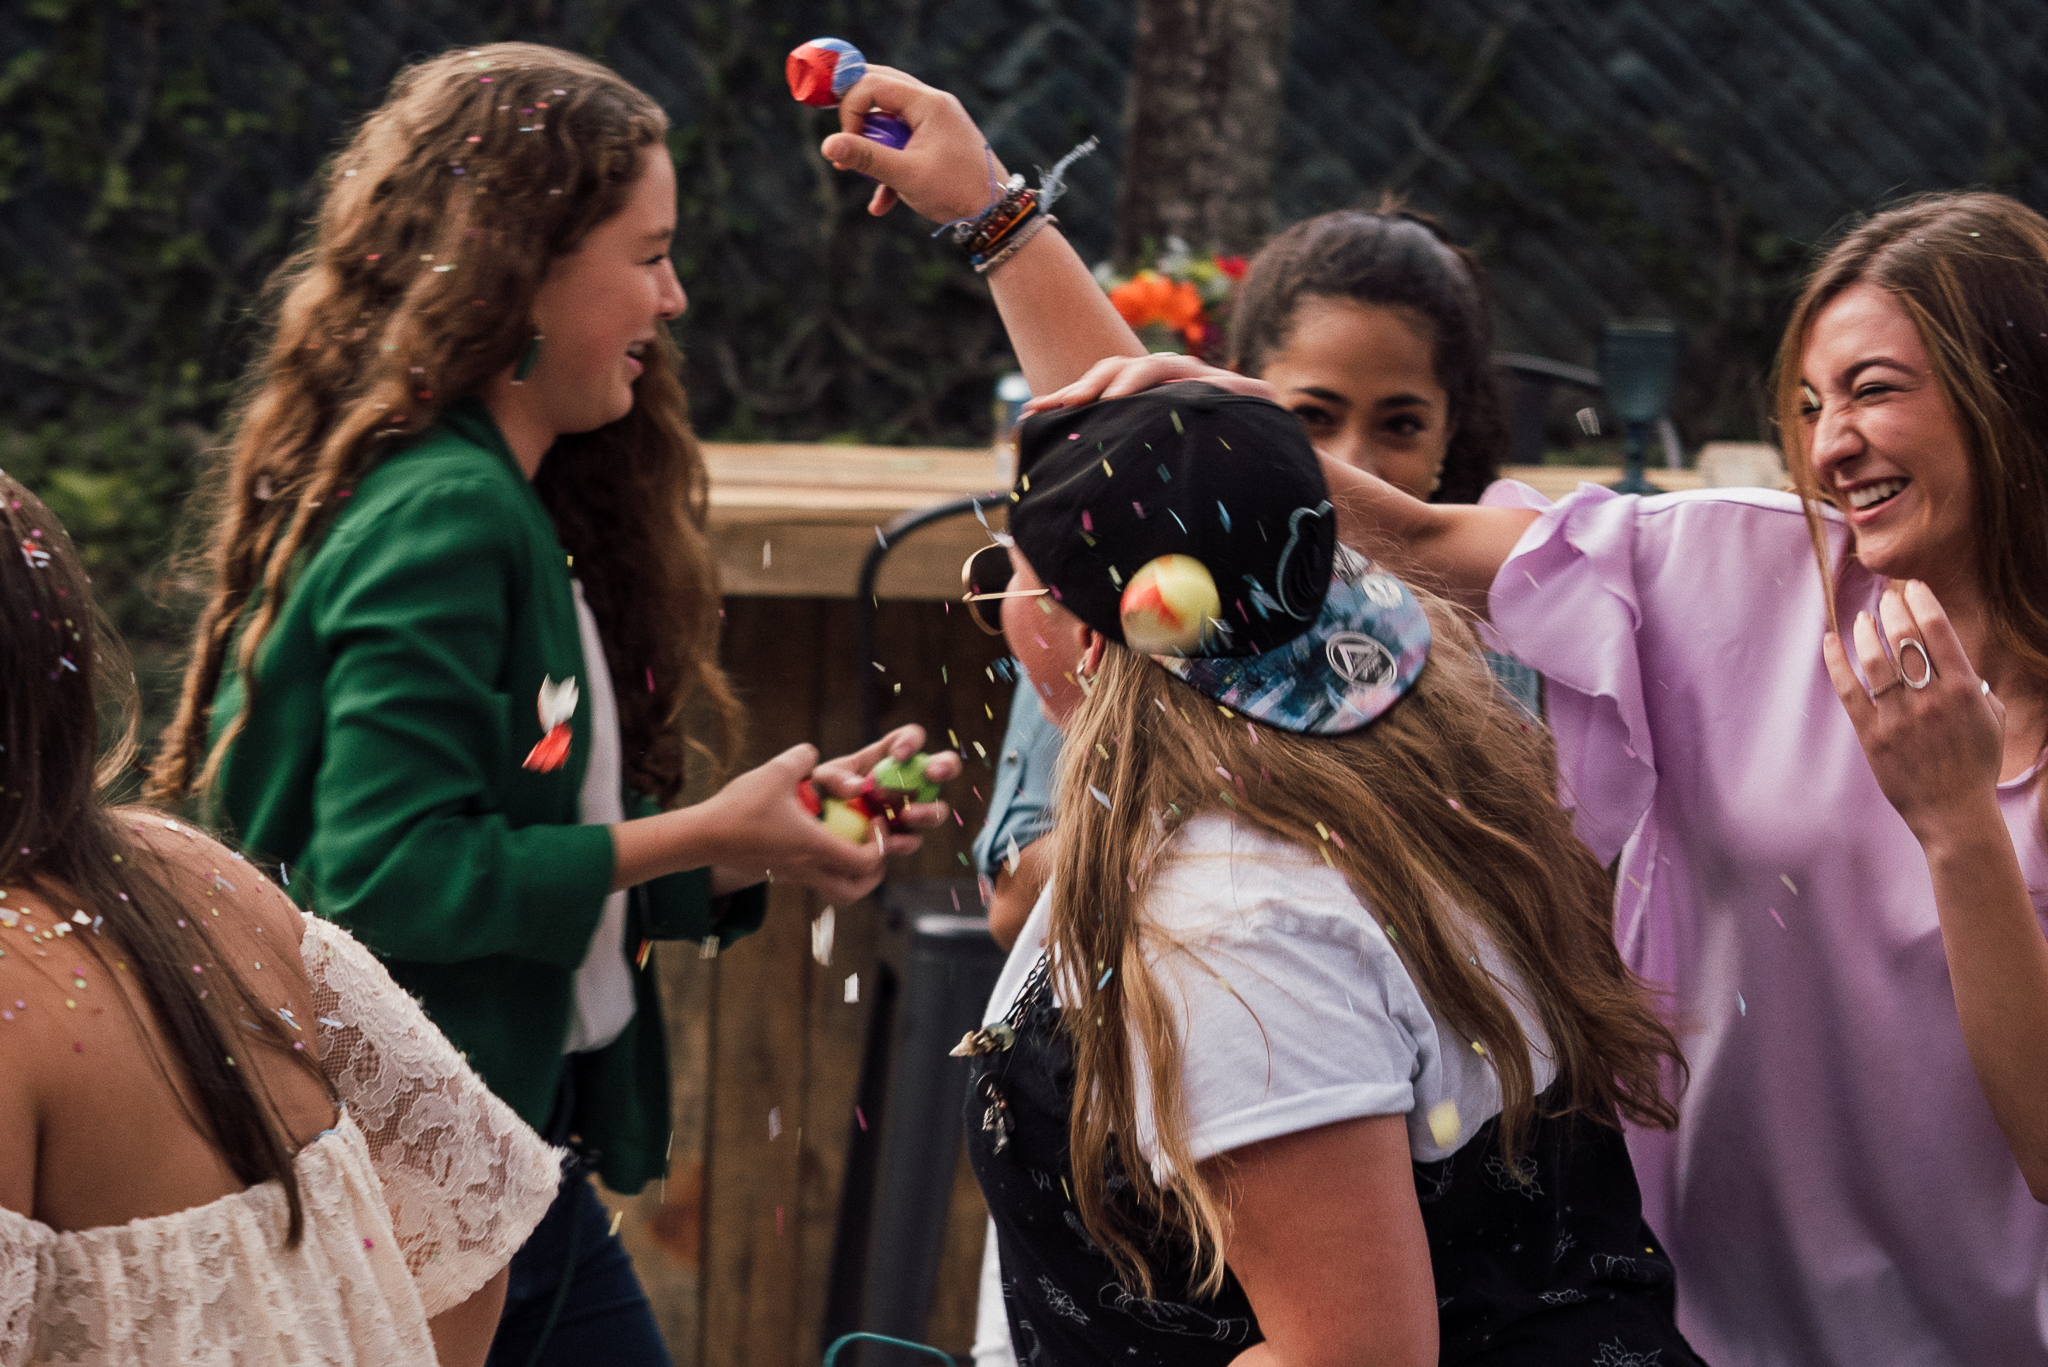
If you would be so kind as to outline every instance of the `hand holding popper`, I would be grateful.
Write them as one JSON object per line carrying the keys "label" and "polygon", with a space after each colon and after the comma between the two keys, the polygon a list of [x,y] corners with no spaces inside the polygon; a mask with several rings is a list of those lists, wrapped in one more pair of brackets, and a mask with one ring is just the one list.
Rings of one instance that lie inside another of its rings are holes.
{"label": "hand holding popper", "polygon": [[[786,59],[785,73],[794,99],[812,107],[829,108],[837,106],[847,91],[867,73],[866,63],[858,49],[840,39],[826,37],[811,40],[794,49]],[[906,121],[884,111],[865,112],[861,137],[898,150],[906,145],[913,130]]]}

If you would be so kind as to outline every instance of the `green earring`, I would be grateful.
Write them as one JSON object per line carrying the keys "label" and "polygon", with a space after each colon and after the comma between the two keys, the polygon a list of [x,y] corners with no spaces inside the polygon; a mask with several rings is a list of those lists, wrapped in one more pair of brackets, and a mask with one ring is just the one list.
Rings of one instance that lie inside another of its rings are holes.
{"label": "green earring", "polygon": [[524,350],[516,367],[513,378],[513,383],[522,383],[528,379],[539,359],[543,337],[537,332],[531,339]]}

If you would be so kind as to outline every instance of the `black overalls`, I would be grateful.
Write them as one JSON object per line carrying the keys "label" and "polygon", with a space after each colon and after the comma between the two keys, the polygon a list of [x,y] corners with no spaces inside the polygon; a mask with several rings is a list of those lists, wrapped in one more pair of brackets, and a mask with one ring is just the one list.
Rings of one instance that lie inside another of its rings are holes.
{"label": "black overalls", "polygon": [[[1496,1146],[1495,1117],[1451,1158],[1414,1167],[1439,1303],[1441,1363],[1495,1367],[1696,1367],[1699,1362],[1675,1326],[1672,1267],[1641,1217],[1639,1193],[1623,1138],[1615,1129],[1582,1120],[1540,1120],[1516,1175],[1508,1172]],[[1209,1300],[1190,1300],[1190,1261],[1184,1251],[1162,1245],[1149,1251],[1155,1298],[1143,1299],[1120,1285],[1112,1264],[1086,1234],[1073,1198],[1067,1140],[1073,1077],[1072,1059],[1042,956],[1007,1017],[1008,1031],[982,1032],[967,1104],[968,1152],[995,1224],[1012,1342],[1024,1367],[1205,1367],[1228,1362],[1262,1338],[1250,1304],[1234,1276]]]}

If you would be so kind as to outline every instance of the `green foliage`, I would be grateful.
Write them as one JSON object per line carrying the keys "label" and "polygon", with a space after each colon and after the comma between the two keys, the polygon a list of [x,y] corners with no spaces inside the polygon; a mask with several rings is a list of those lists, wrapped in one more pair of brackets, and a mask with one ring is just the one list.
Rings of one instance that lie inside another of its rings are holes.
{"label": "green foliage", "polygon": [[183,593],[168,569],[181,507],[189,490],[204,432],[190,423],[170,420],[159,410],[125,408],[88,400],[73,411],[28,428],[0,429],[0,467],[36,492],[70,532],[94,585],[96,596],[134,653],[145,702],[144,732],[152,737],[167,718],[191,611],[189,593]]}

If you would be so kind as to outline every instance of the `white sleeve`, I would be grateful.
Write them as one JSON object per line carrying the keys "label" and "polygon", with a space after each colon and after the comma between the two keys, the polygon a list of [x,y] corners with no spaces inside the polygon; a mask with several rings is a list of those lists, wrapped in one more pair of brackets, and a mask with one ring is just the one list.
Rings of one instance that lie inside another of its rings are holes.
{"label": "white sleeve", "polygon": [[15,1212],[0,1208],[0,1367],[21,1367],[29,1361],[34,1333],[39,1280],[45,1247],[56,1238],[50,1229]]}
{"label": "white sleeve", "polygon": [[[1441,1047],[1433,1019],[1385,933],[1340,875],[1304,851],[1218,818],[1199,818],[1183,830],[1147,901],[1148,958],[1183,1041],[1182,1089],[1191,1155],[1197,1161],[1249,1144],[1347,1119],[1409,1113],[1416,1105],[1416,1082],[1435,1062]],[[1161,1176],[1148,1085],[1139,1086],[1139,1144]]]}
{"label": "white sleeve", "polygon": [[301,952],[312,986],[324,1070],[367,1142],[401,1248],[429,1318],[463,1302],[504,1266],[542,1218],[558,1191],[561,1153],[551,1148],[481,1081],[446,1038],[367,950],[338,926],[308,915]]}
{"label": "white sleeve", "polygon": [[994,1222],[990,1219],[987,1226],[978,1287],[976,1321],[971,1352],[975,1367],[1019,1367],[1011,1338],[1001,1278],[998,1238]]}

